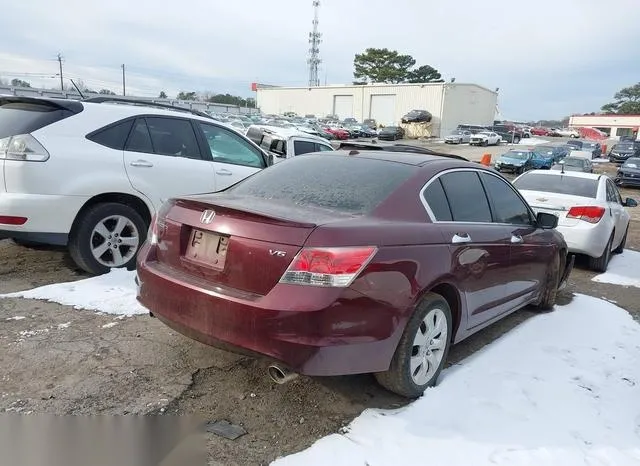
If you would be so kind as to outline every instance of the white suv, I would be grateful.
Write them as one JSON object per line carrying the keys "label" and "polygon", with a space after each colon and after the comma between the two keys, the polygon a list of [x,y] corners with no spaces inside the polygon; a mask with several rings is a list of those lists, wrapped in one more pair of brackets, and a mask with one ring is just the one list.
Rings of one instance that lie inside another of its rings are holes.
{"label": "white suv", "polygon": [[97,275],[115,267],[134,267],[136,252],[145,240],[151,218],[166,199],[177,196],[217,191],[225,188],[272,164],[272,157],[246,137],[199,112],[144,103],[132,104],[109,98],[97,98],[81,101],[15,97],[0,97],[0,202],[0,238],[14,238],[17,242],[68,245],[71,256],[80,268]]}
{"label": "white suv", "polygon": [[329,141],[319,136],[307,133],[295,128],[284,128],[266,125],[250,125],[246,132],[246,136],[252,141],[274,156],[273,162],[277,163],[283,160],[308,153],[326,151],[334,151],[334,149]]}

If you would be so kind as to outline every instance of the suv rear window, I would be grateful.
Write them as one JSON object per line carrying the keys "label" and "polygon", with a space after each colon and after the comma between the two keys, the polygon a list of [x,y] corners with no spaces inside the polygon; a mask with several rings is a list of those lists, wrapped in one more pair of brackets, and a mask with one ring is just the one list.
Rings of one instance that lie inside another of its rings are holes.
{"label": "suv rear window", "polygon": [[593,198],[597,195],[598,179],[584,178],[567,175],[557,175],[559,176],[530,173],[524,175],[512,184],[519,190],[528,190],[570,195]]}
{"label": "suv rear window", "polygon": [[233,186],[227,191],[237,195],[255,197],[271,201],[276,200],[303,207],[318,207],[351,214],[363,215],[371,212],[380,204],[396,189],[414,173],[414,167],[405,164],[371,159],[330,156],[332,160],[327,160],[328,155],[311,155],[303,157],[296,157],[263,170]]}
{"label": "suv rear window", "polygon": [[87,139],[110,148],[119,150],[123,150],[132,127],[134,119],[130,119],[125,121],[110,125],[104,128],[102,128],[87,135]]}
{"label": "suv rear window", "polygon": [[53,103],[45,101],[40,102],[36,101],[13,101],[0,99],[0,138],[31,133],[46,126],[71,116],[77,113],[68,109],[64,109]]}

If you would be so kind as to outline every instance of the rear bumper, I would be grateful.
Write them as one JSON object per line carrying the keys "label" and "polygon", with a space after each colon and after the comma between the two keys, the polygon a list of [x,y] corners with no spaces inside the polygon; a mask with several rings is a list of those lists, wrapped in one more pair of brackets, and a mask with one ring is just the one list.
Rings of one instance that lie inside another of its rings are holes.
{"label": "rear bumper", "polygon": [[237,291],[223,290],[213,284],[168,267],[155,261],[152,248],[145,243],[138,256],[138,300],[158,319],[181,334],[208,345],[245,354],[254,354],[278,361],[301,374],[323,376],[377,372],[387,370],[406,321],[398,312],[353,290],[329,290],[320,288],[278,284],[265,296],[251,295]]}
{"label": "rear bumper", "polygon": [[599,223],[594,225],[587,222],[579,221],[576,225],[568,227],[559,225],[556,229],[562,234],[568,247],[569,253],[582,254],[592,257],[597,257],[601,256],[609,239],[611,232],[609,226],[603,223]]}
{"label": "rear bumper", "polygon": [[638,177],[633,177],[633,178],[626,176],[628,177],[616,177],[615,181],[618,185],[623,186],[629,186],[640,187],[640,176]]}
{"label": "rear bumper", "polygon": [[77,196],[45,195],[13,193],[0,193],[0,215],[9,216],[26,217],[27,221],[22,225],[10,225],[0,224],[0,237],[14,238],[59,245],[66,244],[66,238],[79,211],[88,199],[87,197]]}

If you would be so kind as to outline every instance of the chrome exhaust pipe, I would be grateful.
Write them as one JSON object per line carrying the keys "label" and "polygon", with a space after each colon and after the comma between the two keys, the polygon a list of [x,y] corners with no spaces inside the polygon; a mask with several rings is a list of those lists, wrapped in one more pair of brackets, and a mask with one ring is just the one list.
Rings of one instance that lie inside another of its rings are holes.
{"label": "chrome exhaust pipe", "polygon": [[268,375],[275,383],[280,384],[284,384],[298,377],[298,374],[289,370],[286,368],[276,364],[273,364],[268,367]]}

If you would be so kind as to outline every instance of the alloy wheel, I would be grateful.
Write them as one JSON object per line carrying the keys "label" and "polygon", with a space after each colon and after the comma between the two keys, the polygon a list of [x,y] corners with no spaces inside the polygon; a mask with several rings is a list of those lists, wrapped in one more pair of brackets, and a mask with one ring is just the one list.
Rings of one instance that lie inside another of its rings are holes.
{"label": "alloy wheel", "polygon": [[94,228],[90,236],[90,247],[93,257],[101,264],[108,267],[120,267],[127,263],[136,253],[140,244],[140,235],[133,221],[121,215],[113,215],[102,219]]}
{"label": "alloy wheel", "polygon": [[411,378],[416,385],[424,385],[431,379],[437,370],[443,358],[447,345],[448,337],[447,320],[444,311],[438,308],[435,308],[428,312],[420,324],[414,338],[410,363]]}

